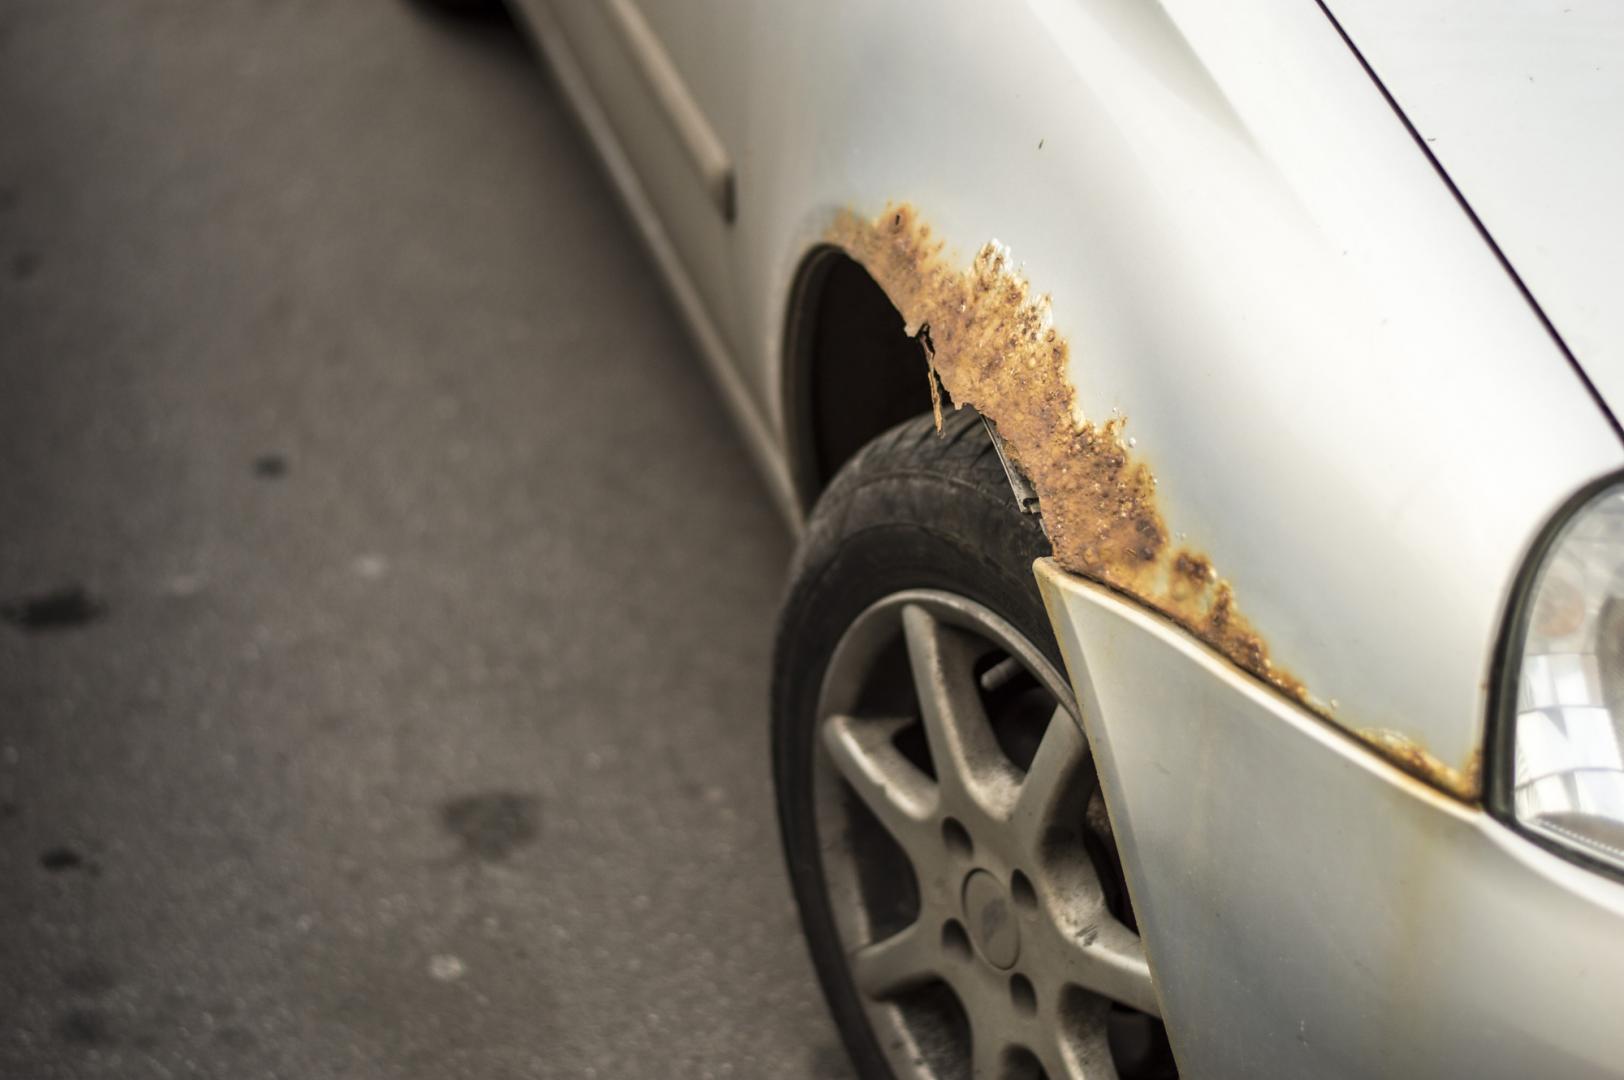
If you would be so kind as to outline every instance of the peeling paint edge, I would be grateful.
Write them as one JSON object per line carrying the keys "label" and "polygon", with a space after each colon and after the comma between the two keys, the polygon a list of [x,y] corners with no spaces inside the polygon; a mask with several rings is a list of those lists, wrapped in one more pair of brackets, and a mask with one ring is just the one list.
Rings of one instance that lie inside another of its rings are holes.
{"label": "peeling paint edge", "polygon": [[1482,755],[1480,750],[1473,750],[1462,769],[1449,765],[1412,738],[1398,731],[1382,728],[1346,729],[1390,763],[1408,774],[1457,799],[1474,804],[1481,801],[1482,787]]}
{"label": "peeling paint edge", "polygon": [[[1008,363],[1005,348],[1028,351],[1027,364],[1052,351],[1054,370],[1043,374],[1049,398],[1060,397],[1070,426],[1048,419],[1074,453],[1081,442],[1116,445],[1117,467],[1144,488],[1144,512],[1160,527],[1159,546],[1171,542],[1154,504],[1155,477],[1128,452],[1134,441],[1120,436],[1126,418],[1117,415],[1101,424],[1078,423],[1071,409],[1076,390],[1068,371],[1069,345],[1053,328],[1048,295],[1037,293],[1015,267],[1007,246],[991,240],[964,270],[944,259],[945,242],[933,237],[910,204],[892,202],[874,219],[844,210],[825,232],[825,240],[864,267],[902,315],[907,333],[919,340],[926,357],[934,407],[940,425],[939,383],[958,405],[972,405],[1003,432],[1006,418],[975,391],[976,381]],[[1098,584],[1178,627],[1227,663],[1281,697],[1359,741],[1401,771],[1458,800],[1476,804],[1481,798],[1481,751],[1473,751],[1461,769],[1447,764],[1411,737],[1390,728],[1355,728],[1337,718],[1335,704],[1315,698],[1301,681],[1273,664],[1265,640],[1237,611],[1233,590],[1202,554],[1181,547],[1169,557],[1178,577],[1161,587],[1166,596],[1112,572],[1113,564],[1064,559],[1057,543],[1055,563],[1059,572]],[[1038,491],[1039,512],[1056,510],[1053,501],[1045,508],[1041,469],[1029,468],[1034,446],[1007,439],[1013,458]],[[953,366],[954,329],[942,330],[954,320],[955,311],[963,315],[956,327],[976,370],[970,377]],[[1194,618],[1180,614],[1194,590],[1200,590]],[[1052,429],[1038,449],[1056,458]],[[993,321],[977,317],[990,311]]]}

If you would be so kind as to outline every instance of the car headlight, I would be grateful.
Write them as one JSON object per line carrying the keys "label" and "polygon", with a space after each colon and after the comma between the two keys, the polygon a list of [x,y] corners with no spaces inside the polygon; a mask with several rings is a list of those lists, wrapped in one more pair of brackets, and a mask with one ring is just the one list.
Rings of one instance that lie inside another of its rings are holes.
{"label": "car headlight", "polygon": [[1567,852],[1624,873],[1624,633],[1624,480],[1615,477],[1597,492],[1575,502],[1535,552],[1533,572],[1513,610],[1503,660],[1499,722],[1503,725],[1494,775],[1499,813],[1530,834]]}

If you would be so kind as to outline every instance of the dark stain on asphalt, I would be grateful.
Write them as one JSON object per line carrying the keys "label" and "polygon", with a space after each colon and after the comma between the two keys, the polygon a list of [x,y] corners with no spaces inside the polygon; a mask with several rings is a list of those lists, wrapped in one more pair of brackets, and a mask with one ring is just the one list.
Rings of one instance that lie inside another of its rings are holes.
{"label": "dark stain on asphalt", "polygon": [[89,959],[65,971],[62,976],[62,986],[74,994],[85,996],[97,996],[110,992],[118,986],[117,973],[108,965],[96,959]]}
{"label": "dark stain on asphalt", "polygon": [[505,860],[517,849],[533,841],[537,833],[539,818],[539,803],[534,797],[516,793],[497,791],[465,796],[450,800],[441,806],[441,820],[445,829],[460,840],[467,854],[481,861],[498,862]]}
{"label": "dark stain on asphalt", "polygon": [[263,479],[277,479],[286,475],[289,469],[289,463],[285,455],[273,452],[263,454],[256,458],[253,464],[253,471],[255,475]]}
{"label": "dark stain on asphalt", "polygon": [[18,280],[24,280],[35,275],[41,263],[41,258],[38,253],[30,251],[23,251],[18,253],[13,257],[11,267],[12,276]]}
{"label": "dark stain on asphalt", "polygon": [[9,801],[0,801],[0,821],[15,819],[20,813],[20,807],[17,803]]}
{"label": "dark stain on asphalt", "polygon": [[251,1031],[235,1025],[227,1025],[217,1029],[214,1034],[214,1041],[221,1046],[229,1050],[240,1052],[245,1052],[254,1049],[257,1039]]}
{"label": "dark stain on asphalt", "polygon": [[70,847],[59,846],[45,850],[40,857],[40,865],[48,871],[55,873],[91,867],[80,853]]}
{"label": "dark stain on asphalt", "polygon": [[95,621],[106,615],[107,606],[94,596],[82,585],[72,584],[51,591],[12,600],[0,605],[0,617],[27,632],[40,632],[76,628]]}
{"label": "dark stain on asphalt", "polygon": [[74,1008],[62,1013],[57,1019],[55,1030],[58,1040],[71,1045],[93,1048],[109,1046],[116,1041],[111,1020],[102,1010],[91,1008]]}

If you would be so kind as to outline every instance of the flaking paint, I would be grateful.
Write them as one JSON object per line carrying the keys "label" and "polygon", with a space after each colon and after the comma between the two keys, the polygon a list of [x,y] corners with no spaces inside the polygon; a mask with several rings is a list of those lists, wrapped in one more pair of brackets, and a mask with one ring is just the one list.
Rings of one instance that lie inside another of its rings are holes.
{"label": "flaking paint", "polygon": [[[971,405],[991,421],[1036,493],[1057,564],[1065,570],[1108,585],[1169,618],[1240,667],[1294,701],[1331,720],[1334,709],[1273,660],[1267,641],[1241,611],[1234,588],[1199,549],[1174,542],[1158,505],[1155,476],[1126,433],[1128,418],[1118,413],[1096,421],[1080,412],[1071,376],[1070,344],[1052,323],[1050,297],[1033,290],[1002,244],[989,240],[964,268],[947,258],[945,245],[909,204],[893,204],[873,219],[848,211],[838,215],[825,238],[863,265],[900,311],[909,334],[920,339],[929,365],[934,404],[937,380],[956,406]],[[1478,768],[1453,769],[1406,736],[1386,728],[1353,732],[1403,770],[1458,797],[1475,800],[1479,790]]]}
{"label": "flaking paint", "polygon": [[1463,800],[1474,801],[1481,795],[1482,752],[1473,750],[1461,769],[1448,765],[1412,738],[1400,732],[1381,728],[1368,728],[1355,732],[1357,736],[1403,770]]}

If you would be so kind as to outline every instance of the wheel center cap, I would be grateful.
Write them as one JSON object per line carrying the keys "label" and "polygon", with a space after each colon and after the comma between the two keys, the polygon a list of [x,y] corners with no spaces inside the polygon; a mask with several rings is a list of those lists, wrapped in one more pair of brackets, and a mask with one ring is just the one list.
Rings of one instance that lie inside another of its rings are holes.
{"label": "wheel center cap", "polygon": [[988,962],[1001,969],[1012,967],[1020,954],[1020,933],[1008,892],[994,874],[978,869],[967,877],[962,894],[962,901],[970,936],[977,950]]}

